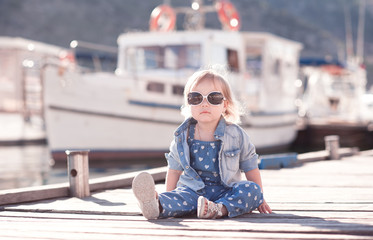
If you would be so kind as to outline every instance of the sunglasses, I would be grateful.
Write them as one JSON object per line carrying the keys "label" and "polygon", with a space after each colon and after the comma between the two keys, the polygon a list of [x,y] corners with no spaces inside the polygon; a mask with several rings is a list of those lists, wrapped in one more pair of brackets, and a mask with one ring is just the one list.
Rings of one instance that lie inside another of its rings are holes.
{"label": "sunglasses", "polygon": [[189,105],[198,105],[202,103],[205,98],[206,98],[208,102],[212,105],[218,105],[222,104],[224,100],[226,100],[222,93],[220,92],[212,92],[205,96],[198,92],[190,92],[187,96],[187,100]]}

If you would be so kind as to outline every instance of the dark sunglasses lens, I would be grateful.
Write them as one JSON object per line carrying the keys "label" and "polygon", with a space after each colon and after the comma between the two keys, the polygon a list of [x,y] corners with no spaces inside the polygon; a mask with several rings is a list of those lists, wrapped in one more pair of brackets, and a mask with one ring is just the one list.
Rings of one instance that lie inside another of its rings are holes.
{"label": "dark sunglasses lens", "polygon": [[192,105],[196,105],[200,104],[203,100],[203,96],[199,93],[195,92],[192,92],[188,94],[188,104]]}
{"label": "dark sunglasses lens", "polygon": [[212,92],[214,93],[210,93],[207,97],[209,102],[214,105],[218,105],[222,103],[224,99],[224,97],[222,93],[218,92]]}

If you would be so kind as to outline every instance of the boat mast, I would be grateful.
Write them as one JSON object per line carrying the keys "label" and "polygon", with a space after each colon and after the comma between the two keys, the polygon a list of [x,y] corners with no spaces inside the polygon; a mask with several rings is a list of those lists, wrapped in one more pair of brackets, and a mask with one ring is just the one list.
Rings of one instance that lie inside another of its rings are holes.
{"label": "boat mast", "polygon": [[353,41],[352,30],[351,17],[350,12],[345,2],[344,5],[344,9],[345,25],[345,29],[346,47],[346,57],[347,62],[349,62],[353,60],[354,56],[354,50]]}
{"label": "boat mast", "polygon": [[345,23],[346,35],[346,48],[347,62],[351,64],[361,65],[363,62],[364,56],[364,38],[365,16],[365,9],[366,1],[364,0],[360,0],[359,2],[358,25],[357,32],[356,49],[356,53],[354,50],[353,35],[352,31],[351,16],[350,12],[345,2],[344,6]]}
{"label": "boat mast", "polygon": [[364,38],[365,18],[365,12],[366,0],[360,0],[359,5],[359,12],[358,27],[357,38],[356,55],[358,64],[362,64],[364,61]]}

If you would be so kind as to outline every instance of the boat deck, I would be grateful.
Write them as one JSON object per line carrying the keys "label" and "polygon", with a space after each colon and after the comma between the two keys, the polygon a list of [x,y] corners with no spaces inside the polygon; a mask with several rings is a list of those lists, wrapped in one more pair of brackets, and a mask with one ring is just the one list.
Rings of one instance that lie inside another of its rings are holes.
{"label": "boat deck", "polygon": [[[294,167],[261,171],[264,184],[264,190],[266,199],[275,213],[265,215],[255,212],[231,219],[207,220],[198,219],[194,216],[183,218],[175,218],[149,221],[141,216],[130,188],[119,188],[108,190],[92,192],[92,196],[81,199],[64,197],[18,204],[0,206],[0,239],[176,239],[225,239],[245,239],[249,238],[260,239],[373,239],[373,151],[366,151],[354,156],[344,157],[340,160],[317,161],[299,164]],[[162,192],[165,185],[161,182],[157,182],[157,189]]]}

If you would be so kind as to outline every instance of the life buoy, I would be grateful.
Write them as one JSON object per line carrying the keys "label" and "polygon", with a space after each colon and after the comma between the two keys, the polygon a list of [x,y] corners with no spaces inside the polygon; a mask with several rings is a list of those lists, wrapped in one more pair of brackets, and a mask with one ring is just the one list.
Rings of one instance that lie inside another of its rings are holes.
{"label": "life buoy", "polygon": [[59,57],[60,61],[68,64],[75,64],[75,56],[73,52],[71,51],[66,51],[64,50],[59,53]]}
{"label": "life buoy", "polygon": [[159,5],[152,11],[149,23],[151,32],[152,31],[170,31],[174,29],[176,20],[176,15],[174,11],[170,6],[166,5]]}
{"label": "life buoy", "polygon": [[240,17],[238,12],[234,6],[230,1],[226,0],[221,0],[216,2],[216,7],[219,19],[223,26],[223,27],[233,31],[238,31],[240,28]]}
{"label": "life buoy", "polygon": [[74,53],[71,51],[66,51],[64,50],[60,52],[58,58],[59,56],[58,72],[59,76],[63,76],[66,70],[69,69],[75,69],[76,65],[76,61]]}

